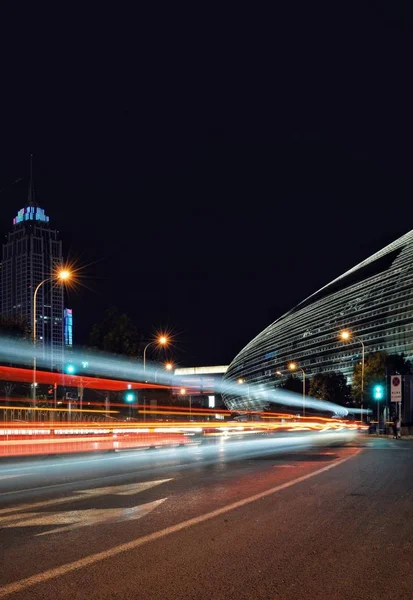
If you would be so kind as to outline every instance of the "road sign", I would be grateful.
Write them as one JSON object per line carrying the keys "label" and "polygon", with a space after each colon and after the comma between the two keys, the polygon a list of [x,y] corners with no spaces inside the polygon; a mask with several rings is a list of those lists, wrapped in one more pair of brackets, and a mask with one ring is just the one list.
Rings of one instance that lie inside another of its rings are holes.
{"label": "road sign", "polygon": [[35,534],[39,536],[53,534],[89,526],[114,523],[129,520],[135,520],[143,517],[161,505],[168,498],[163,498],[143,504],[126,508],[106,508],[98,509],[92,508],[88,509],[53,512],[45,511],[33,512],[33,508],[43,508],[71,501],[83,500],[87,497],[92,498],[107,495],[131,496],[172,480],[170,479],[160,480],[100,488],[81,490],[76,494],[71,496],[6,508],[0,510],[0,528],[16,528],[54,526],[54,528]]}
{"label": "road sign", "polygon": [[402,400],[402,394],[401,377],[396,375],[397,376],[391,376],[391,402],[401,402]]}
{"label": "road sign", "polygon": [[127,508],[97,509],[76,510],[56,512],[36,512],[18,513],[1,518],[1,528],[17,528],[47,526],[58,526],[50,530],[36,534],[41,536],[69,531],[75,529],[88,526],[115,523],[126,520],[139,519],[152,511],[165,501],[166,497],[148,503]]}

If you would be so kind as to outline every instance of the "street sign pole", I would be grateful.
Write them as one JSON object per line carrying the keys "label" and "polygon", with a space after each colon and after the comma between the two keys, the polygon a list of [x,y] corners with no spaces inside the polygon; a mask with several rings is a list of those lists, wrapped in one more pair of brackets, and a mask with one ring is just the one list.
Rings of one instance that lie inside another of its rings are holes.
{"label": "street sign pole", "polygon": [[396,374],[391,377],[391,402],[397,403],[398,405],[396,409],[398,414],[397,425],[398,423],[397,432],[401,438],[401,417],[402,417],[401,413],[402,393],[402,378]]}
{"label": "street sign pole", "polygon": [[379,435],[380,431],[380,404],[378,400],[377,405],[377,435]]}

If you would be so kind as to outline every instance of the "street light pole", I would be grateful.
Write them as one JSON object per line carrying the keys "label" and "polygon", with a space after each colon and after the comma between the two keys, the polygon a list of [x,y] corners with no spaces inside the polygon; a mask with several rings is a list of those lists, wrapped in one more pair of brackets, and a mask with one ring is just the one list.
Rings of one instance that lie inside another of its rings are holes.
{"label": "street light pole", "polygon": [[303,402],[302,415],[304,418],[305,414],[305,399],[306,389],[305,376],[305,372],[303,368],[297,366],[296,362],[291,362],[288,366],[289,369],[293,371],[298,369],[302,372],[303,378],[303,384],[302,388],[303,392]]}
{"label": "street light pole", "polygon": [[306,387],[305,376],[305,372],[302,368],[301,370],[303,375],[303,418],[305,415],[305,397]]}
{"label": "street light pole", "polygon": [[42,285],[51,280],[51,278],[49,277],[40,282],[35,289],[33,297],[33,329],[32,327],[33,335],[33,384],[32,397],[33,407],[37,406],[36,405],[36,366],[37,368],[36,359],[36,340],[37,332],[36,328],[37,322],[36,323],[37,315],[37,295],[39,290]]}
{"label": "street light pole", "polygon": [[146,351],[148,347],[154,344],[162,345],[166,345],[168,342],[168,338],[165,336],[161,336],[156,340],[154,340],[150,342],[144,347],[143,356],[143,370],[146,371]]}
{"label": "street light pole", "polygon": [[361,397],[360,416],[361,424],[363,424],[363,419],[364,397],[364,382],[365,360],[365,345],[363,341],[360,337],[352,335],[350,331],[345,330],[340,333],[341,339],[346,340],[344,341],[353,339],[358,341],[361,343],[362,349],[361,375]]}
{"label": "street light pole", "polygon": [[67,280],[71,278],[71,272],[63,269],[53,276],[47,278],[42,281],[36,286],[33,297],[33,329],[32,327],[33,335],[33,390],[32,395],[33,407],[37,406],[36,405],[36,370],[37,366],[36,361],[36,353],[37,331],[37,295],[40,288],[46,283],[55,279],[62,281]]}
{"label": "street light pole", "polygon": [[363,417],[364,395],[364,379],[365,357],[365,347],[364,342],[358,337],[354,339],[356,339],[361,343],[362,347],[362,359],[361,380],[361,411],[360,416],[361,422],[363,425]]}
{"label": "street light pole", "polygon": [[155,343],[156,342],[150,342],[144,347],[143,356],[143,370],[146,371],[146,351],[149,346]]}
{"label": "street light pole", "polygon": [[[250,403],[250,384],[246,384],[247,386],[247,409],[251,410]],[[238,379],[238,384],[245,384],[245,380],[243,378],[239,378],[241,379]]]}
{"label": "street light pole", "polygon": [[[172,369],[173,367],[172,363],[167,363],[162,367],[167,371],[173,370]],[[157,381],[157,375],[160,370],[162,370],[162,368],[157,368],[154,375],[154,383],[158,382]]]}

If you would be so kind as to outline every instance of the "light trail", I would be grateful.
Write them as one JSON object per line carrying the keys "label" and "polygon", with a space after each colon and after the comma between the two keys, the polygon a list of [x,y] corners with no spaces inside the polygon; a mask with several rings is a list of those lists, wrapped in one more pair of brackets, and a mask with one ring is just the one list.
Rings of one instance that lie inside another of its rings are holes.
{"label": "light trail", "polygon": [[286,420],[238,423],[234,422],[219,424],[208,421],[173,423],[146,422],[144,426],[140,423],[119,423],[111,426],[106,423],[93,423],[85,422],[21,424],[0,423],[0,457],[49,454],[60,454],[109,450],[120,450],[147,447],[173,446],[200,443],[204,439],[220,437],[224,440],[231,437],[259,436],[280,433],[289,436],[310,433],[324,435],[332,432],[354,434],[360,427],[356,424],[333,419],[311,418],[303,421]]}
{"label": "light trail", "polygon": [[[132,389],[155,387],[174,387],[173,377],[165,371],[160,370],[158,365],[147,365],[145,369],[140,361],[135,360],[89,350],[85,351],[73,350],[70,362],[77,366],[78,374],[53,373],[39,370],[36,376],[39,383],[57,384],[72,387],[83,386],[91,389],[124,390],[128,387]],[[219,393],[225,388],[225,392],[247,397],[260,398],[266,403],[279,404],[296,409],[301,409],[303,400],[301,395],[277,388],[276,390],[267,386],[251,384],[247,386],[241,386],[235,382],[227,381],[214,389]],[[0,335],[0,363],[23,365],[27,367],[31,366],[34,351],[33,344],[26,340],[18,340]],[[327,401],[321,400],[306,396],[305,400],[307,409],[345,416],[349,413],[346,408]],[[0,378],[12,381],[30,381],[26,376],[32,376],[32,369],[16,369],[0,367]],[[47,367],[47,362],[40,347],[36,349],[36,358],[39,369]],[[188,395],[199,393],[197,389],[186,386]],[[351,409],[351,413],[358,413],[358,409]],[[156,379],[158,384],[151,383]]]}

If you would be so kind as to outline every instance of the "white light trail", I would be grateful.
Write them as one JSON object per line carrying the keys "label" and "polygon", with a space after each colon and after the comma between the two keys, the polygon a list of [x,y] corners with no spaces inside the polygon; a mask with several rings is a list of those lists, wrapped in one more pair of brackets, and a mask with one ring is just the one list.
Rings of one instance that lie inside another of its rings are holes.
{"label": "white light trail", "polygon": [[[125,390],[128,382],[141,382],[154,383],[156,378],[156,383],[169,386],[177,385],[174,380],[174,375],[164,369],[160,369],[158,364],[151,365],[147,364],[144,371],[142,361],[90,350],[74,350],[70,357],[70,364],[75,366],[75,374],[125,380]],[[250,397],[254,400],[260,398],[264,403],[279,404],[298,409],[302,407],[303,399],[302,395],[270,386],[249,384],[244,386],[227,381],[223,383],[216,382],[215,391],[219,393],[224,387],[226,393],[232,393],[238,396]],[[31,368],[34,348],[32,343],[26,340],[18,340],[0,335],[0,364],[14,364],[22,367]],[[350,412],[346,408],[336,404],[306,396],[305,401],[306,407],[319,411],[327,411],[332,414],[345,417]],[[48,368],[49,363],[45,357],[43,351],[39,346],[36,350],[37,369]],[[359,413],[358,409],[351,408],[350,413]],[[191,393],[190,387],[187,394]]]}

